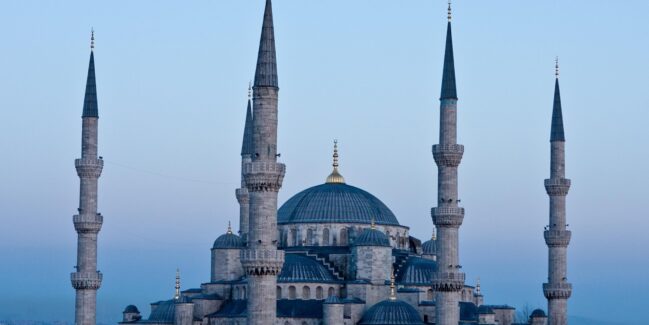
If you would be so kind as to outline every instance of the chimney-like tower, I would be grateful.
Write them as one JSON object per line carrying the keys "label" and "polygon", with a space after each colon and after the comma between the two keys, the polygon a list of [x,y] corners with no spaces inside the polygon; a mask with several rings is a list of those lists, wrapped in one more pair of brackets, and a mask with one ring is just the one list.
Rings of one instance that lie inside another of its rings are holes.
{"label": "chimney-like tower", "polygon": [[235,190],[236,197],[240,207],[240,211],[239,234],[244,245],[247,243],[249,228],[249,193],[245,183],[243,172],[243,168],[246,163],[250,163],[252,161],[253,147],[253,121],[251,101],[251,93],[252,89],[249,86],[249,93],[243,139],[241,153],[241,187]]}
{"label": "chimney-like tower", "polygon": [[75,314],[75,325],[96,325],[96,294],[101,284],[102,275],[97,269],[97,238],[103,222],[103,216],[97,212],[97,201],[98,180],[103,168],[103,161],[98,155],[98,110],[94,60],[94,31],[91,38],[91,49],[86,88],[82,116],[82,139],[81,158],[75,160],[75,167],[80,180],[80,196],[78,214],[73,216],[73,223],[78,236],[76,272],[71,274],[71,284],[76,291]]}
{"label": "chimney-like tower", "polygon": [[567,280],[567,249],[571,236],[571,231],[567,230],[566,217],[566,198],[571,184],[570,180],[565,178],[565,141],[559,83],[558,61],[557,59],[554,99],[550,140],[551,146],[551,164],[550,178],[545,180],[545,187],[550,199],[549,224],[544,233],[545,241],[548,247],[549,258],[548,269],[548,282],[543,284],[543,292],[548,301],[548,325],[567,325],[567,301],[572,292],[572,286]]}
{"label": "chimney-like tower", "polygon": [[464,219],[464,209],[458,206],[458,167],[463,155],[464,147],[457,143],[457,99],[451,27],[451,9],[449,1],[447,31],[442,83],[440,101],[440,125],[439,144],[433,146],[432,150],[435,161],[438,167],[438,190],[437,207],[433,208],[431,212],[438,236],[437,241],[437,256],[438,270],[433,275],[432,287],[436,293],[436,325],[458,325],[460,312],[459,308],[460,292],[464,286],[465,274],[461,272],[461,267],[459,263],[459,229]]}
{"label": "chimney-like tower", "polygon": [[258,325],[275,324],[276,316],[276,288],[277,278],[284,261],[284,252],[277,249],[277,197],[285,172],[285,165],[277,162],[278,85],[272,7],[271,0],[266,0],[264,17],[253,89],[253,148],[251,161],[243,164],[243,174],[249,197],[249,225],[247,249],[242,250],[241,262],[247,275],[248,283],[247,297],[248,325]]}

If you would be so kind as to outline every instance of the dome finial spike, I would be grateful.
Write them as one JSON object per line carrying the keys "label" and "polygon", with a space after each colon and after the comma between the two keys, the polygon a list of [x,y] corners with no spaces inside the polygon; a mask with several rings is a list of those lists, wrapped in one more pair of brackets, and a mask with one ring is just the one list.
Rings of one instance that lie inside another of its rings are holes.
{"label": "dome finial spike", "polygon": [[397,300],[396,293],[395,277],[394,273],[394,269],[393,268],[391,273],[390,280],[390,295],[389,299],[393,301],[396,300]]}
{"label": "dome finial spike", "polygon": [[481,294],[481,288],[480,281],[480,277],[478,277],[476,283],[476,294]]}
{"label": "dome finial spike", "polygon": [[559,76],[559,58],[560,57],[556,56],[555,61],[555,77],[558,78]]}
{"label": "dome finial spike", "polygon": [[94,29],[95,28],[91,27],[91,44],[90,46],[92,52],[94,49],[95,44]]}
{"label": "dome finial spike", "polygon": [[232,234],[231,222],[229,220],[228,223],[227,234]]}
{"label": "dome finial spike", "polygon": [[332,167],[333,165],[333,170],[331,174],[327,177],[326,182],[327,183],[335,183],[344,184],[345,182],[344,178],[343,177],[338,171],[339,164],[338,159],[339,158],[338,149],[337,145],[338,141],[337,139],[334,139],[333,162]]}
{"label": "dome finial spike", "polygon": [[451,4],[451,0],[449,0],[448,3],[448,17],[447,17],[449,22],[451,21],[452,17],[452,11]]}
{"label": "dome finial spike", "polygon": [[174,300],[176,300],[180,299],[180,272],[179,268],[177,268],[176,273],[175,289]]}
{"label": "dome finial spike", "polygon": [[375,217],[373,215],[371,218],[371,229],[374,230],[376,229],[375,221]]}

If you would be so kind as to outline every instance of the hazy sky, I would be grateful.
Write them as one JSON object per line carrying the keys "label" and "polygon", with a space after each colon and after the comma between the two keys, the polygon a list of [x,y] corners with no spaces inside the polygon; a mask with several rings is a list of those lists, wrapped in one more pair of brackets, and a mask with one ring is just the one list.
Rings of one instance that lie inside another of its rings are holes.
{"label": "hazy sky", "polygon": [[[106,217],[99,238],[99,268],[105,276],[98,298],[98,321],[117,322],[125,305],[134,303],[148,316],[150,302],[172,298],[175,269],[180,266],[184,290],[209,280],[210,245],[239,214],[233,190],[239,185],[239,163],[248,81],[253,77],[264,1],[51,1],[4,1],[0,6],[0,252],[0,318],[73,320],[74,292],[68,279],[76,260],[76,236],[71,219],[78,205],[78,181],[73,162],[80,154],[81,111],[87,71],[90,27],[96,28],[96,63],[100,118],[100,152],[106,163],[100,182],[100,212]],[[573,183],[568,199],[568,219],[573,236],[569,251],[569,279],[574,285],[569,314],[639,324],[646,320],[649,265],[647,213],[649,86],[648,0],[499,1],[470,1],[455,2],[453,26],[459,101],[459,142],[466,146],[460,170],[460,197],[467,211],[461,231],[461,263],[471,285],[480,276],[487,303],[546,308],[540,284],[546,280],[547,250],[541,233],[548,220],[548,199],[542,181],[549,176],[549,136],[555,56],[560,55],[562,95],[567,142],[567,175]],[[330,171],[332,139],[339,139],[342,172],[349,184],[368,190],[385,202],[414,236],[427,240],[431,232],[430,208],[436,203],[436,172],[430,145],[437,143],[440,87],[446,19],[446,1],[329,0],[325,1],[274,0],[280,88],[279,152],[288,169],[279,202],[305,188],[322,183]]]}

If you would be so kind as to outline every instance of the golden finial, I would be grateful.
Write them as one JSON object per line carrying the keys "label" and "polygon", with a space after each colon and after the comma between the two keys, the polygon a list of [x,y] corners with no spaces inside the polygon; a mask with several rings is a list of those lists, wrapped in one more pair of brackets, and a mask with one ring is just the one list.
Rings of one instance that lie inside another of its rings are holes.
{"label": "golden finial", "polygon": [[395,280],[394,269],[393,269],[391,274],[390,281],[390,295],[389,299],[394,301],[395,300],[397,299],[396,294],[396,289]]}
{"label": "golden finial", "polygon": [[228,223],[227,234],[232,234],[233,232],[232,233],[231,223],[229,220]]}
{"label": "golden finial", "polygon": [[376,229],[375,220],[374,216],[372,216],[371,221],[371,229],[374,230]]}
{"label": "golden finial", "polygon": [[476,294],[481,294],[481,288],[480,281],[480,277],[477,278],[476,287]]}
{"label": "golden finial", "polygon": [[559,60],[558,55],[555,59],[555,75],[557,79],[559,76]]}
{"label": "golden finial", "polygon": [[250,100],[252,96],[252,81],[249,81],[248,94],[248,99]]}
{"label": "golden finial", "polygon": [[434,226],[431,238],[433,241],[437,239],[436,230],[436,229]]}
{"label": "golden finial", "polygon": [[180,299],[180,273],[179,269],[177,269],[176,274],[175,291],[174,300],[176,300]]}
{"label": "golden finial", "polygon": [[333,166],[333,170],[331,174],[327,177],[326,182],[327,183],[344,184],[345,182],[344,178],[343,177],[338,171],[339,164],[338,161],[339,156],[338,153],[338,149],[337,145],[338,141],[334,140]]}
{"label": "golden finial", "polygon": [[92,51],[94,48],[95,39],[94,34],[94,28],[91,28],[91,45],[90,47]]}
{"label": "golden finial", "polygon": [[451,1],[452,0],[449,0],[448,3],[448,21],[451,21],[452,16]]}

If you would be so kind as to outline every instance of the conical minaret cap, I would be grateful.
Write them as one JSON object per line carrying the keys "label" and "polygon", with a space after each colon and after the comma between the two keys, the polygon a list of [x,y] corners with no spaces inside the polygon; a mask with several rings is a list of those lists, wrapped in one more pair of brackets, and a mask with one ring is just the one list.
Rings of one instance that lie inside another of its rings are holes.
{"label": "conical minaret cap", "polygon": [[446,44],[445,51],[442,82],[441,93],[440,99],[457,99],[456,81],[455,77],[454,58],[452,38],[452,31],[450,17],[449,13],[449,20],[447,26]]}
{"label": "conical minaret cap", "polygon": [[254,82],[254,87],[273,87],[278,88],[277,66],[275,45],[273,17],[271,0],[266,0],[265,10],[261,36],[260,40],[258,56]]}
{"label": "conical minaret cap", "polygon": [[243,137],[241,153],[242,156],[247,155],[252,155],[254,150],[253,137],[253,120],[251,100],[248,98],[246,117],[244,129],[244,133]]}
{"label": "conical minaret cap", "polygon": [[554,98],[553,107],[551,130],[551,134],[550,141],[553,142],[557,141],[561,142],[565,142],[564,128],[563,124],[562,109],[560,93],[559,81],[558,74],[558,61],[557,61],[555,73],[556,77],[555,82]]}
{"label": "conical minaret cap", "polygon": [[98,118],[98,106],[96,84],[95,74],[94,53],[94,31],[92,31],[91,42],[91,49],[90,58],[87,76],[87,80],[83,108],[82,117],[93,117]]}

